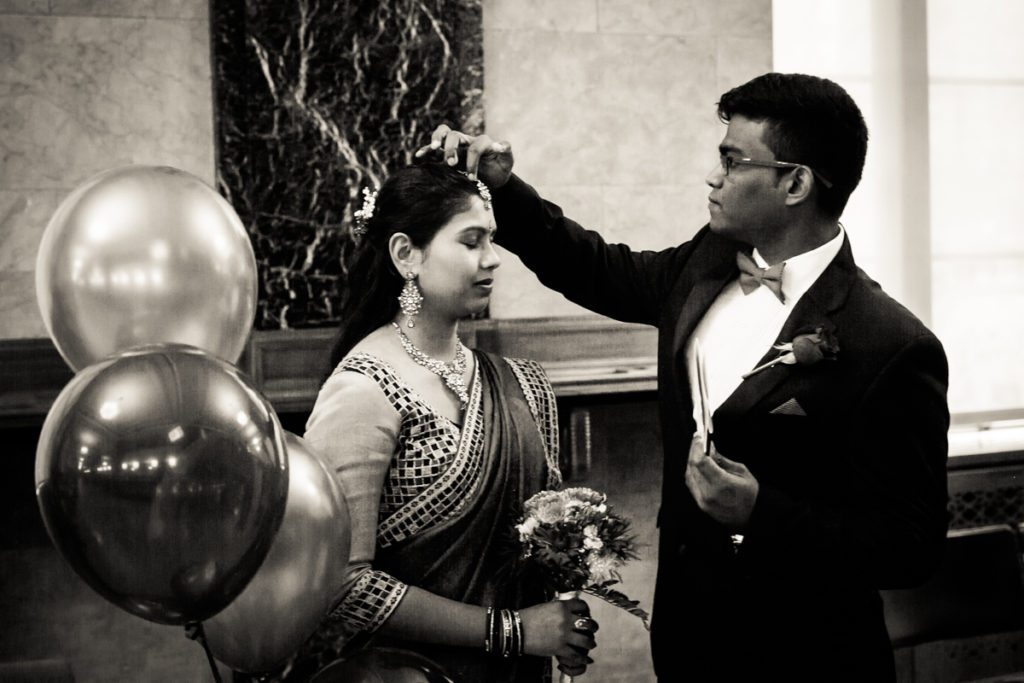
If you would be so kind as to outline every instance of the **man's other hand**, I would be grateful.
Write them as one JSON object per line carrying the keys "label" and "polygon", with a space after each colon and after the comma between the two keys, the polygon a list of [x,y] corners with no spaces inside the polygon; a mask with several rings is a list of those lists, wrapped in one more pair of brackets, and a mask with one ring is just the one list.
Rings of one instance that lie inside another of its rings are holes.
{"label": "man's other hand", "polygon": [[705,455],[703,440],[696,434],[691,442],[684,482],[700,508],[711,517],[732,531],[742,532],[747,527],[759,490],[759,484],[745,465],[731,460],[718,453],[712,444],[709,455]]}

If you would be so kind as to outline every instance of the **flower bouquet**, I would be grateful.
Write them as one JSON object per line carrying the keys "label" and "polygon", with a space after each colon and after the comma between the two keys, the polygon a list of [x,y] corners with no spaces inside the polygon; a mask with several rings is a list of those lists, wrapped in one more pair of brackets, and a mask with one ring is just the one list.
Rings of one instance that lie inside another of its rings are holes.
{"label": "flower bouquet", "polygon": [[629,533],[629,522],[611,511],[606,502],[606,496],[588,488],[568,488],[560,491],[541,491],[526,501],[522,518],[516,529],[521,547],[521,562],[539,569],[549,587],[561,599],[569,599],[585,593],[598,597],[638,617],[649,631],[649,616],[635,601],[610,587],[622,580],[618,572],[627,560],[637,559],[634,538]]}

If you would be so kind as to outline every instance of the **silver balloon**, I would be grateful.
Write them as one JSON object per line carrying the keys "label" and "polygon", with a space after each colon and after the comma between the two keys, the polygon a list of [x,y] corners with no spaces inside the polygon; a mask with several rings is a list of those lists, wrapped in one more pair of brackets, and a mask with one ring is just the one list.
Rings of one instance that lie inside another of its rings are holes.
{"label": "silver balloon", "polygon": [[131,613],[156,623],[177,624],[206,619],[224,608],[241,593],[260,566],[283,519],[288,488],[288,463],[283,431],[270,404],[236,368],[194,347],[166,343],[129,350],[80,371],[58,396],[41,430],[35,466],[36,495],[45,525],[58,550],[81,577],[107,599]]}
{"label": "silver balloon", "polygon": [[214,657],[238,672],[259,672],[270,670],[291,656],[316,629],[333,605],[343,581],[350,553],[351,529],[348,507],[339,484],[332,473],[298,436],[284,432],[289,466],[289,487],[284,519],[260,568],[241,594],[221,612],[204,623],[205,634]]}
{"label": "silver balloon", "polygon": [[77,371],[116,352],[143,344],[173,342],[196,346],[234,364],[241,354],[255,317],[257,279],[255,258],[249,238],[235,211],[220,195],[194,175],[169,167],[133,166],[104,171],[78,187],[60,205],[45,230],[37,257],[36,274],[37,301],[47,330],[64,359]]}

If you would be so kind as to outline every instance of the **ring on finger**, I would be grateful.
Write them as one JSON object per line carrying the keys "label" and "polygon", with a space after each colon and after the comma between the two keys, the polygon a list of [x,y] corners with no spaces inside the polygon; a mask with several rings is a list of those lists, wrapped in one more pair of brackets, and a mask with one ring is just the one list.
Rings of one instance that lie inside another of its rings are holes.
{"label": "ring on finger", "polygon": [[578,617],[574,622],[573,626],[574,630],[581,631],[590,632],[592,629],[592,620],[588,617]]}

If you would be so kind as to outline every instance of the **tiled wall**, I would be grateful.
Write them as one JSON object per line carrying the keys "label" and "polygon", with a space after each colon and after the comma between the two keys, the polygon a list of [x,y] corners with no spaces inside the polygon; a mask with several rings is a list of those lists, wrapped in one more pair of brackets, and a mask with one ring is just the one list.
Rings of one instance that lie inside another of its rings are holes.
{"label": "tiled wall", "polygon": [[[715,104],[722,92],[771,68],[771,1],[763,0],[487,0],[484,7],[484,60],[486,125],[489,135],[512,142],[517,172],[584,226],[600,231],[607,239],[642,248],[663,248],[687,239],[707,221],[705,177],[717,160],[717,144],[725,130],[715,116]],[[505,255],[492,301],[491,315],[502,318],[578,315],[584,311],[544,287],[511,255]]]}
{"label": "tiled wall", "polygon": [[56,207],[72,188],[102,169],[128,164],[165,164],[189,171],[209,182],[213,181],[214,160],[207,0],[0,0],[0,338],[46,337],[46,332],[36,306],[34,276],[36,251],[45,226]]}
{"label": "tiled wall", "polygon": [[[771,67],[771,1],[759,0],[483,0],[485,101],[487,131],[514,144],[519,173],[581,222],[610,238],[646,248],[666,247],[693,234],[707,218],[703,179],[713,163],[722,128],[714,116],[714,104],[721,92]],[[0,338],[44,337],[46,333],[36,308],[33,270],[39,239],[53,210],[72,188],[101,169],[128,163],[158,163],[179,167],[212,182],[214,170],[208,3],[202,0],[0,0]],[[512,256],[506,255],[492,305],[494,318],[539,317],[579,314],[579,309],[542,287]]]}

